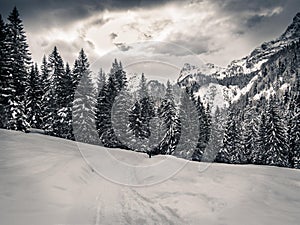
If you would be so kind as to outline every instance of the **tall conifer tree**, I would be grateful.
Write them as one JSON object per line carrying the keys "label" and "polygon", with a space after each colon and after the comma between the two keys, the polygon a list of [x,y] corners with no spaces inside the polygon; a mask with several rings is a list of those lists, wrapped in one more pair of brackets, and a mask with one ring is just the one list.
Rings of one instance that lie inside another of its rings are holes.
{"label": "tall conifer tree", "polygon": [[10,14],[8,18],[8,22],[6,28],[6,40],[5,38],[7,56],[6,61],[7,68],[6,74],[12,74],[14,82],[15,90],[14,94],[12,98],[10,98],[8,122],[8,128],[23,131],[27,131],[29,125],[27,121],[25,109],[25,104],[26,88],[28,85],[28,75],[30,68],[31,63],[31,59],[30,54],[28,48],[27,40],[22,21],[20,18],[19,13],[16,7],[15,7]]}

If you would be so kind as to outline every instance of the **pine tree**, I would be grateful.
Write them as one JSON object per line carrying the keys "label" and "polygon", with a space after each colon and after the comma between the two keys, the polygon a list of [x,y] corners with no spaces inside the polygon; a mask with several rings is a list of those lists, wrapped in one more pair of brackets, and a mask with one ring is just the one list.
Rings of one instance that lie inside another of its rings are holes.
{"label": "pine tree", "polygon": [[37,65],[36,63],[34,67],[32,64],[31,70],[29,76],[29,84],[26,91],[26,110],[28,121],[31,127],[40,129],[42,125],[42,109],[41,107],[42,93],[41,78],[38,69]]}
{"label": "pine tree", "polygon": [[230,105],[225,128],[223,142],[223,146],[221,150],[218,154],[217,159],[218,162],[233,163],[239,163],[241,162],[240,143],[240,139],[234,111],[232,107]]}
{"label": "pine tree", "polygon": [[208,102],[206,109],[205,108],[206,124],[205,123],[206,130],[206,144],[210,141],[211,135],[211,134],[212,118],[210,105]]}
{"label": "pine tree", "polygon": [[98,74],[97,80],[97,84],[98,92],[96,93],[100,94],[99,93],[103,87],[106,81],[106,77],[105,72],[101,69],[103,68],[101,68]]}
{"label": "pine tree", "polygon": [[51,88],[53,88],[54,92],[54,97],[57,108],[60,109],[64,103],[64,99],[63,96],[65,91],[64,86],[64,77],[65,73],[64,64],[63,60],[58,51],[57,47],[55,46],[53,51],[51,55],[50,53],[49,59],[49,63],[51,82]]}
{"label": "pine tree", "polygon": [[6,60],[7,65],[5,74],[12,74],[14,82],[15,90],[14,96],[9,101],[9,108],[8,123],[8,128],[17,130],[26,131],[28,130],[29,125],[27,122],[25,111],[25,95],[26,88],[28,84],[28,71],[30,68],[31,60],[25,33],[23,25],[18,12],[17,8],[15,7],[10,14],[8,18],[8,22],[6,28],[6,37],[5,41],[6,45],[5,49],[7,54],[7,62]]}
{"label": "pine tree", "polygon": [[289,142],[289,153],[290,157],[289,158],[291,167],[300,169],[300,93],[300,84],[298,76],[296,80],[296,81],[291,90],[291,97],[292,95],[289,105],[289,110],[290,114],[289,121],[289,134],[288,132],[289,138],[288,136]]}
{"label": "pine tree", "polygon": [[139,94],[139,99],[141,108],[141,112],[142,130],[143,130],[142,137],[149,138],[150,134],[151,136],[150,127],[150,121],[154,116],[155,115],[154,111],[154,107],[153,103],[150,98],[148,93],[147,86],[147,82],[145,77],[144,74],[142,74],[140,83]]}
{"label": "pine tree", "polygon": [[[117,92],[118,94],[127,84],[127,80],[125,71],[123,69],[122,64],[120,61],[118,65],[116,58],[115,60],[115,64],[113,64],[113,69],[111,70],[115,72],[111,73],[113,75]],[[115,67],[117,68],[114,68]]]}
{"label": "pine tree", "polygon": [[185,91],[181,91],[179,108],[179,112],[180,138],[178,144],[174,153],[174,155],[178,156],[182,158],[189,159],[191,160],[198,143],[199,122],[197,109],[194,103],[190,98],[189,92],[187,88],[186,87]]}
{"label": "pine tree", "polygon": [[277,108],[275,100],[272,97],[269,102],[269,103],[266,115],[266,132],[265,136],[266,140],[266,165],[287,166],[288,164],[288,156],[286,138],[286,129],[279,115],[279,112]]}
{"label": "pine tree", "polygon": [[158,111],[160,117],[164,122],[167,131],[165,135],[159,145],[157,151],[161,154],[172,154],[175,150],[179,140],[180,136],[180,121],[177,112],[173,94],[172,87],[169,81],[167,83],[166,93],[164,98]]}
{"label": "pine tree", "polygon": [[108,97],[109,93],[108,92],[108,88],[106,83],[105,81],[101,89],[98,94],[96,107],[95,112],[95,119],[96,127],[98,134],[99,138],[101,138],[104,133],[109,127],[108,128],[108,123],[110,116],[110,104],[108,101]]}
{"label": "pine tree", "polygon": [[117,138],[112,127],[111,119],[111,115],[112,107],[114,103],[115,99],[118,94],[118,91],[116,83],[116,79],[115,72],[118,70],[110,70],[114,73],[110,73],[109,76],[107,83],[105,95],[103,100],[107,107],[103,108],[102,111],[102,118],[98,118],[97,120],[105,122],[102,126],[103,132],[100,134],[99,132],[100,139],[104,146],[109,147],[117,147],[121,144],[120,143],[117,139]]}
{"label": "pine tree", "polygon": [[96,104],[95,95],[95,90],[92,83],[91,72],[89,68],[89,64],[88,59],[83,49],[79,52],[79,56],[75,64],[74,69],[74,73],[73,71],[75,77],[80,78],[80,82],[78,84],[76,89],[75,96],[73,104],[73,124],[74,134],[77,141],[94,144],[97,144],[99,139],[96,131],[95,120],[95,102]]}
{"label": "pine tree", "polygon": [[267,147],[266,137],[265,137],[267,129],[266,124],[266,117],[265,112],[264,110],[260,116],[257,134],[256,137],[256,147],[254,151],[252,153],[252,162],[255,164],[265,164],[266,160],[266,145]]}
{"label": "pine tree", "polygon": [[132,96],[129,91],[127,87],[124,87],[122,91],[120,91],[118,95],[115,99],[111,112],[111,117],[112,127],[116,136],[117,139],[120,143],[120,148],[126,149],[130,148],[131,149],[136,149],[134,144],[131,142],[132,138],[132,136],[131,132],[127,132],[129,131],[129,127],[128,122],[130,119],[130,107],[131,109],[133,103],[132,100]]}
{"label": "pine tree", "polygon": [[49,107],[48,100],[50,89],[51,82],[50,77],[50,71],[48,66],[48,62],[46,57],[44,54],[42,61],[41,70],[40,68],[41,74],[41,88],[42,94],[41,105],[42,113],[41,111],[42,124],[41,126],[44,130],[47,125],[45,122],[47,119],[49,111],[48,112]]}
{"label": "pine tree", "polygon": [[241,162],[244,163],[251,163],[252,161],[253,153],[256,149],[257,147],[256,142],[257,138],[257,122],[256,120],[257,116],[253,108],[251,103],[249,103],[244,110],[244,116],[243,121],[241,121],[242,125],[241,146],[242,144],[241,155]]}
{"label": "pine tree", "polygon": [[141,107],[139,101],[136,101],[134,105],[130,111],[129,118],[129,129],[133,134],[136,138],[142,138],[143,128],[142,126],[141,115]]}
{"label": "pine tree", "polygon": [[60,137],[60,127],[61,115],[58,114],[59,110],[63,108],[64,100],[63,96],[65,91],[64,86],[64,77],[65,73],[63,61],[56,47],[55,46],[48,59],[49,79],[49,84],[50,82],[49,88],[44,97],[44,103],[48,104],[44,107],[45,115],[43,123],[45,132],[50,135],[52,135]]}
{"label": "pine tree", "polygon": [[126,87],[127,83],[126,74],[122,67],[122,64],[117,62],[116,58],[112,65],[108,78],[107,82],[99,93],[98,95],[96,109],[96,126],[101,142],[107,147],[118,147],[122,145],[116,136],[112,126],[111,117],[111,113],[112,109],[115,99],[122,90]]}
{"label": "pine tree", "polygon": [[208,116],[205,108],[201,100],[200,95],[195,101],[193,92],[190,92],[191,97],[190,97],[195,103],[197,110],[198,117],[199,123],[199,129],[198,134],[199,134],[198,138],[198,142],[196,150],[193,155],[192,160],[197,161],[201,161],[202,157],[202,156],[209,141],[210,135],[210,124],[211,122],[210,115]]}
{"label": "pine tree", "polygon": [[223,144],[223,136],[224,132],[223,125],[224,121],[223,120],[222,113],[219,107],[216,107],[215,113],[214,114],[213,119],[211,123],[211,133],[209,142],[207,146],[203,155],[202,161],[205,161],[210,162],[215,161],[216,157],[218,153],[221,149]]}
{"label": "pine tree", "polygon": [[71,71],[68,62],[66,65],[65,73],[63,77],[63,87],[65,91],[62,95],[61,97],[63,100],[62,106],[61,107],[58,111],[58,115],[59,121],[58,128],[59,132],[59,137],[70,139],[74,139],[72,121],[72,109],[74,97],[75,92],[73,82],[73,75]]}
{"label": "pine tree", "polygon": [[9,128],[7,123],[8,121],[12,116],[11,106],[15,103],[11,104],[14,98],[16,89],[13,77],[11,73],[10,62],[8,47],[6,41],[7,37],[5,36],[7,35],[6,30],[6,26],[0,14],[0,128]]}

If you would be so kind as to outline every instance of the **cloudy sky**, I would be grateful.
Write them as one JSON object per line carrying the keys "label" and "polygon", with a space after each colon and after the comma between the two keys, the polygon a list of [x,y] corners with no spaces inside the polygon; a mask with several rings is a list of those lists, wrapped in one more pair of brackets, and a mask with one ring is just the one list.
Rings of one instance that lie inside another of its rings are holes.
{"label": "cloudy sky", "polygon": [[80,49],[84,48],[90,60],[93,70],[97,70],[100,66],[107,70],[114,56],[121,59],[125,67],[138,73],[142,71],[151,76],[156,75],[176,78],[178,71],[185,61],[194,64],[200,64],[204,62],[211,62],[225,67],[231,60],[240,58],[246,55],[263,42],[278,37],[291,22],[295,14],[300,11],[300,0],[202,0],[176,1],[156,0],[152,1],[134,0],[78,0],[0,0],[0,12],[5,19],[14,6],[18,8],[24,23],[33,59],[39,64],[43,55],[48,55],[56,45],[65,61],[72,65]]}

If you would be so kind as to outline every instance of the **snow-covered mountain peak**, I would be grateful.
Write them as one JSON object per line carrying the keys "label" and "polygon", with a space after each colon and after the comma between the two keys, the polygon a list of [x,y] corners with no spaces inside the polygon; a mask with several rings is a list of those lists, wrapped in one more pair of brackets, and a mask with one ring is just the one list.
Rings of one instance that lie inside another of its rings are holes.
{"label": "snow-covered mountain peak", "polygon": [[218,76],[226,69],[221,67],[220,67],[212,63],[210,63],[202,64],[201,66],[197,66],[189,64],[190,63],[185,63],[183,67],[180,72],[179,79],[178,77],[178,82],[180,82],[186,79],[187,77],[196,76],[200,74],[206,76],[211,76],[213,77]]}
{"label": "snow-covered mountain peak", "polygon": [[185,63],[180,73],[179,77],[178,82],[181,82],[187,78],[188,79],[197,74],[212,76],[216,78],[221,78],[227,77],[238,76],[242,74],[247,74],[259,71],[262,64],[266,62],[270,57],[278,52],[291,43],[300,39],[300,11],[293,19],[293,21],[288,27],[284,33],[278,38],[271,41],[265,42],[253,50],[249,55],[244,57],[240,59],[234,60],[225,68],[220,67],[215,65],[211,63],[207,63],[198,67]]}
{"label": "snow-covered mountain peak", "polygon": [[188,71],[192,70],[196,68],[196,66],[194,66],[188,63],[185,63],[182,68],[181,72]]}
{"label": "snow-covered mountain peak", "polygon": [[[208,102],[204,99],[221,99],[223,100],[218,102],[225,102],[237,100],[251,90],[255,93],[252,89],[252,85],[257,85],[258,81],[254,82],[262,73],[262,68],[266,67],[266,65],[270,65],[274,67],[274,60],[279,57],[278,54],[280,54],[284,57],[289,57],[285,51],[282,51],[300,40],[300,13],[297,13],[292,22],[283,34],[276,39],[262,43],[261,45],[256,48],[248,55],[240,59],[231,61],[226,68],[222,68],[210,63],[204,64],[198,67],[186,63],[180,73],[178,80],[179,85],[185,87],[192,87],[196,95],[199,94],[205,102]],[[209,100],[210,103],[216,102],[215,100]],[[292,50],[297,52],[297,46]],[[282,63],[278,61],[277,64]],[[287,82],[288,78],[284,80]],[[269,84],[263,84],[268,86]]]}

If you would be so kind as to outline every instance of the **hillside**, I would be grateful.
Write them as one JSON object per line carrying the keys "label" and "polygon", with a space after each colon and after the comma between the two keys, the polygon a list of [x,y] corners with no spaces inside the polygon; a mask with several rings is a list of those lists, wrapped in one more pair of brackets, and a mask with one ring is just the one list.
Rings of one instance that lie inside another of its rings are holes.
{"label": "hillside", "polygon": [[[300,170],[251,165],[247,166],[216,164],[212,165],[187,161],[169,156],[156,156],[150,159],[144,154],[83,144],[34,133],[27,134],[13,131],[0,130],[0,212],[1,224],[5,225],[76,224],[126,224],[130,225],[151,224],[207,224],[238,225],[259,224],[286,225],[299,224],[300,192]],[[131,184],[136,186],[121,185],[116,183]],[[86,162],[81,156],[85,156]],[[175,175],[170,177],[176,171]]]}

